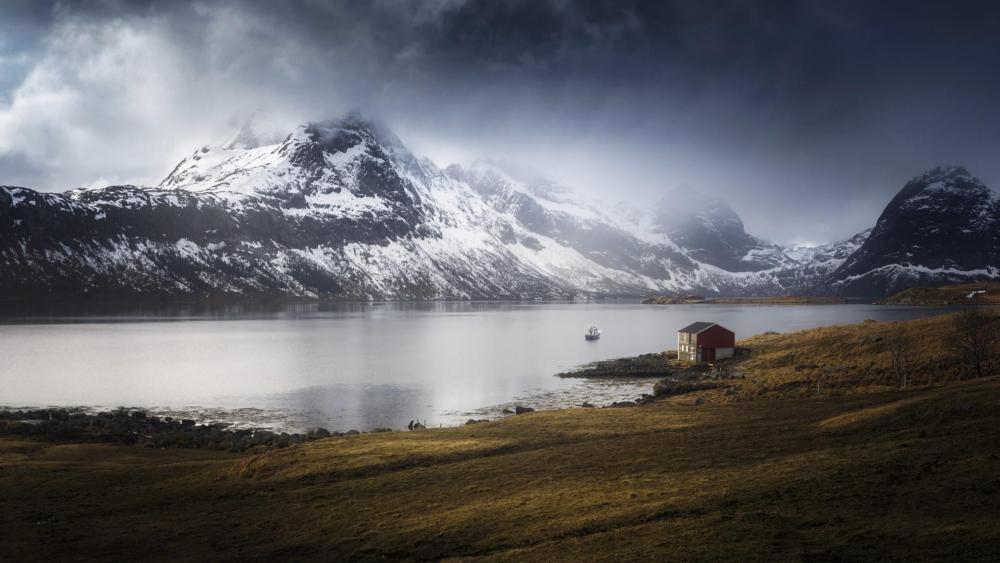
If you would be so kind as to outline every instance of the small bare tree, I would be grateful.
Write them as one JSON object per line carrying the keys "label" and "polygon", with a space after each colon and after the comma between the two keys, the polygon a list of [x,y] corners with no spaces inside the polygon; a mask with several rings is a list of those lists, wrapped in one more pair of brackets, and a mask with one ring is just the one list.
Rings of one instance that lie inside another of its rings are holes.
{"label": "small bare tree", "polygon": [[961,356],[961,361],[966,367],[967,371],[973,373],[976,378],[985,377],[990,361],[995,353],[1000,335],[1000,326],[997,315],[981,306],[971,306],[956,315],[953,321],[955,332],[955,345]]}
{"label": "small bare tree", "polygon": [[895,382],[902,388],[905,388],[908,382],[907,348],[902,337],[897,337],[890,347],[891,362],[891,366]]}

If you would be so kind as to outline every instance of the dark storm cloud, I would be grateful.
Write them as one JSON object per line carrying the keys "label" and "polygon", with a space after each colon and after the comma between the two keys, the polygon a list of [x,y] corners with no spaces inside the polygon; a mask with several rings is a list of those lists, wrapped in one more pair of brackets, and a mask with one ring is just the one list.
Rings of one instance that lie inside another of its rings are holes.
{"label": "dark storm cloud", "polygon": [[870,226],[882,206],[907,178],[939,163],[963,163],[993,186],[1000,183],[998,79],[1000,7],[990,2],[525,1],[321,2],[136,2],[95,0],[81,3],[5,2],[0,32],[0,102],[0,171],[16,175],[48,190],[107,181],[155,182],[180,155],[229,127],[242,116],[262,108],[279,124],[325,117],[357,107],[388,122],[415,150],[443,163],[480,157],[510,157],[603,198],[651,201],[683,182],[726,196],[756,233],[780,239],[827,240]]}

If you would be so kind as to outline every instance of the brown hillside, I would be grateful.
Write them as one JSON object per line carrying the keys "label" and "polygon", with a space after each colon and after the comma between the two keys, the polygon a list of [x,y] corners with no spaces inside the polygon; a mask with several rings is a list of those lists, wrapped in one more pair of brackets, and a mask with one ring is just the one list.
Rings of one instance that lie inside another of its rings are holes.
{"label": "brown hillside", "polygon": [[[892,366],[893,349],[899,344],[902,348],[902,368],[906,373],[908,386],[945,383],[971,377],[970,367],[954,344],[955,332],[953,315],[942,315],[923,319],[895,322],[867,321],[861,324],[833,326],[783,334],[771,333],[760,335],[741,341],[739,345],[751,348],[751,358],[735,367],[746,375],[743,381],[739,383],[741,391],[748,394],[789,393],[798,394],[843,394],[877,391],[901,386]],[[993,315],[993,330],[1000,331],[1000,317]],[[990,365],[995,372],[1000,366],[995,355]]]}

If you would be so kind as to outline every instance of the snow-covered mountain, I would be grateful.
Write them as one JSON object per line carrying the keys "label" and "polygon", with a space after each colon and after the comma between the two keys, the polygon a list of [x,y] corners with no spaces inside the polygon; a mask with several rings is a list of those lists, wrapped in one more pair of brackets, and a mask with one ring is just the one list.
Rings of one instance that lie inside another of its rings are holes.
{"label": "snow-covered mountain", "polygon": [[[247,127],[219,146],[202,146],[185,159],[155,188],[120,186],[55,194],[10,187],[0,188],[0,291],[9,298],[176,298],[280,297],[348,299],[540,298],[667,293],[758,295],[807,292],[846,267],[866,235],[807,251],[785,248],[747,234],[739,217],[724,202],[686,190],[669,195],[653,212],[588,200],[568,188],[502,163],[485,162],[442,169],[412,154],[392,132],[353,113],[344,118],[302,126],[281,139],[269,139]],[[826,285],[838,289],[851,290],[849,285]]]}

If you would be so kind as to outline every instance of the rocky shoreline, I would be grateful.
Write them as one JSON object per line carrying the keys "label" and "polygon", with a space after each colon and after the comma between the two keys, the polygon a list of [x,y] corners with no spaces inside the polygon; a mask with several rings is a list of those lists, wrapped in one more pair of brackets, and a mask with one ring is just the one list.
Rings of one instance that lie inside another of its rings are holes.
{"label": "rocky shoreline", "polygon": [[[365,431],[351,429],[344,432],[327,430],[321,427],[312,428],[303,433],[277,432],[262,428],[234,427],[225,423],[200,423],[196,420],[152,415],[141,409],[120,408],[110,411],[91,413],[78,409],[56,408],[0,410],[0,435],[24,436],[56,443],[104,443],[141,446],[152,448],[206,449],[236,453],[244,452],[255,453],[325,438],[366,434],[396,432],[390,428],[375,428]],[[619,400],[600,407],[584,400],[577,408],[620,408],[637,406],[683,392],[698,390],[672,377],[656,382],[651,393],[643,393],[634,400]],[[503,417],[521,415],[536,412],[535,408],[523,406],[502,410]],[[418,431],[428,429],[425,425],[415,421],[400,431]],[[496,421],[489,418],[470,418],[461,425],[481,424]]]}
{"label": "rocky shoreline", "polygon": [[639,356],[596,361],[566,372],[558,373],[557,376],[561,378],[614,378],[667,377],[673,374],[670,362],[678,357],[675,351],[671,351],[643,354]]}
{"label": "rocky shoreline", "polygon": [[[115,410],[93,414],[77,410],[57,408],[10,410],[0,411],[0,434],[29,436],[57,442],[98,442],[139,445],[156,448],[201,448],[238,452],[275,447],[281,448],[315,439],[341,435],[357,435],[361,431],[332,432],[322,428],[312,428],[304,434],[298,433],[274,432],[264,429],[233,428],[223,423],[198,424],[192,419],[150,416],[144,410],[120,408]],[[383,432],[391,430],[378,428],[371,432]]]}
{"label": "rocky shoreline", "polygon": [[[311,428],[304,433],[277,432],[262,428],[233,427],[225,423],[200,423],[195,420],[151,415],[141,409],[120,408],[110,411],[91,413],[79,409],[57,408],[0,410],[0,435],[24,436],[59,443],[107,443],[143,446],[153,448],[182,448],[215,450],[234,452],[257,452],[289,446],[323,438],[394,432],[392,428],[378,427],[365,431],[351,429],[344,432],[328,430],[322,427]],[[513,410],[504,408],[503,415],[521,415],[536,411],[533,407],[516,406]],[[412,431],[427,430],[426,426],[417,421],[411,421],[404,430]],[[635,401],[616,402],[608,406],[632,406],[643,401],[641,397]],[[490,422],[494,420],[470,418],[463,425],[469,425]],[[594,407],[588,403],[582,403],[581,407]]]}

